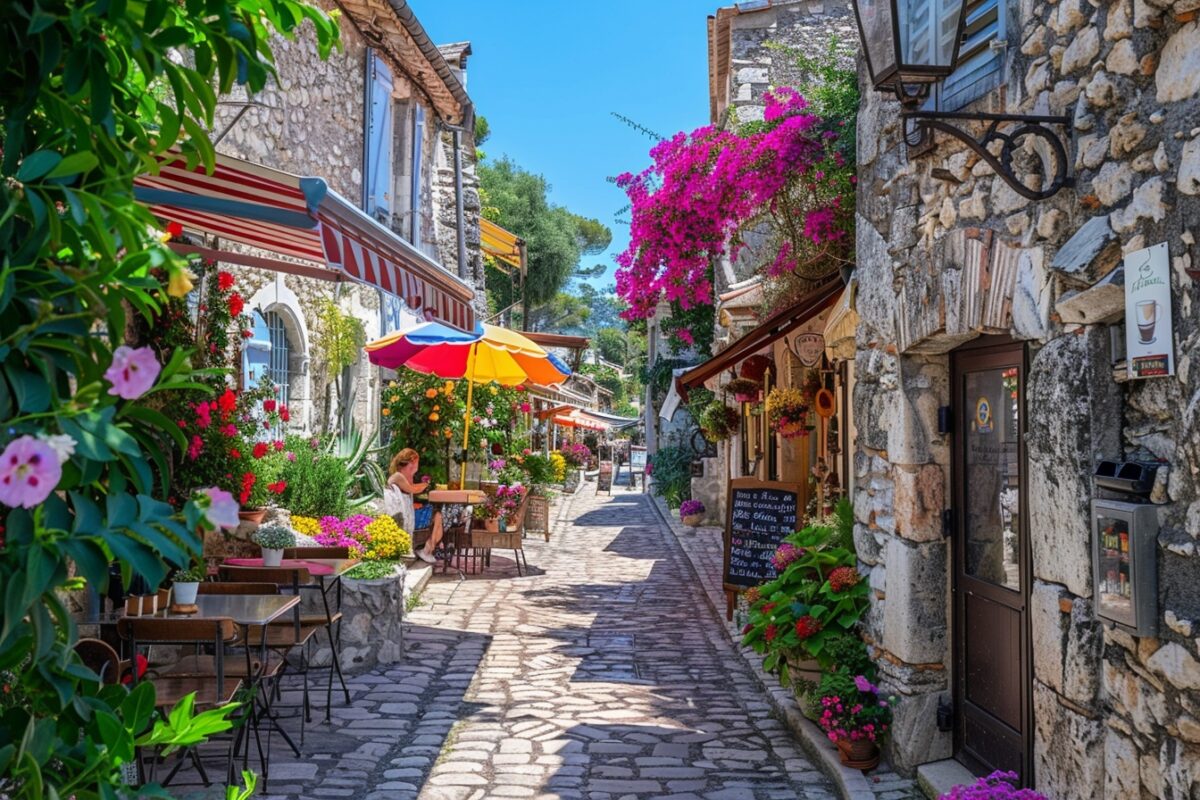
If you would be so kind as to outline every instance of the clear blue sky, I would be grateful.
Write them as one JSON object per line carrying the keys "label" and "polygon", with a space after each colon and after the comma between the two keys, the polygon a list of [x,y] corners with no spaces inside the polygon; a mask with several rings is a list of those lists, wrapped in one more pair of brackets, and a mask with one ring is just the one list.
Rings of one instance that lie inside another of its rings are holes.
{"label": "clear blue sky", "polygon": [[483,148],[490,159],[506,154],[522,167],[543,175],[552,186],[551,200],[579,214],[598,219],[613,230],[614,241],[608,252],[584,261],[585,266],[601,261],[610,268],[599,284],[612,283],[613,257],[628,244],[628,228],[613,219],[626,198],[605,178],[646,167],[652,140],[612,117],[616,111],[665,136],[708,123],[706,17],[730,0],[615,0],[594,3],[575,0],[528,0],[512,3],[495,0],[412,0],[410,5],[434,42],[470,41],[474,51],[468,62],[468,90],[479,113],[488,119],[492,134]]}

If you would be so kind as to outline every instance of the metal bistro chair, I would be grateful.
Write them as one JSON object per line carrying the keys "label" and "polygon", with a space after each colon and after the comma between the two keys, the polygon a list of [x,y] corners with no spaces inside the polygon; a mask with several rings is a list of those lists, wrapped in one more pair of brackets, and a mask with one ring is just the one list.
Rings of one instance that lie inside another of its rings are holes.
{"label": "metal bistro chair", "polygon": [[[248,631],[247,642],[251,647],[261,647],[264,641],[268,650],[276,652],[286,661],[287,655],[294,650],[299,652],[300,660],[299,674],[303,676],[303,695],[301,721],[301,745],[305,744],[306,722],[311,721],[311,705],[309,687],[309,662],[311,643],[320,627],[326,625],[326,617],[320,616],[314,621],[311,615],[302,615],[298,604],[294,609],[291,620],[279,620],[272,624]],[[312,576],[307,568],[273,567],[248,567],[221,565],[219,571],[220,581],[273,585],[277,592],[284,591],[300,596],[301,587],[312,583]],[[274,685],[278,699],[280,683],[277,679]]]}
{"label": "metal bistro chair", "polygon": [[[268,648],[263,661],[244,638],[241,644],[249,649],[247,663],[238,662],[226,665],[225,675],[239,677],[244,680],[261,682],[266,691],[257,693],[255,699],[262,713],[269,721],[273,730],[277,730],[296,756],[300,756],[299,748],[279,723],[271,704],[272,695],[277,693],[278,681],[286,667],[286,660],[276,652]],[[279,587],[273,583],[213,582],[200,583],[199,590],[200,595],[279,595]],[[168,668],[165,674],[172,676],[210,676],[215,674],[215,662],[212,656],[198,654],[184,657]],[[252,717],[263,770],[264,790],[268,776],[269,763],[258,735],[259,720],[257,711],[251,707]]]}
{"label": "metal bistro chair", "polygon": [[[212,646],[214,674],[210,676],[167,675],[138,677],[136,669],[130,670],[134,687],[142,680],[149,680],[155,688],[157,710],[165,714],[187,695],[195,693],[194,709],[200,711],[231,704],[242,685],[242,679],[225,673],[225,647],[239,643],[238,627],[232,618],[222,617],[190,619],[147,617],[122,617],[117,624],[118,636],[127,643],[135,660],[141,646],[207,644]],[[178,760],[161,784],[168,785],[188,757],[193,762],[205,786],[212,784],[194,746],[180,750]],[[227,761],[227,785],[233,784],[233,764],[245,731],[244,726],[236,726],[237,732],[232,738]],[[139,752],[136,756],[140,782],[145,783],[147,778],[143,757]],[[156,780],[158,757],[152,754],[149,781]]]}
{"label": "metal bistro chair", "polygon": [[502,532],[489,532],[480,528],[471,528],[457,538],[460,549],[469,551],[469,567],[474,574],[476,564],[481,571],[485,567],[490,567],[491,552],[495,549],[512,549],[519,576],[523,576],[528,569],[523,547],[524,531],[524,523],[529,497],[526,493],[512,518],[506,522],[506,530]]}

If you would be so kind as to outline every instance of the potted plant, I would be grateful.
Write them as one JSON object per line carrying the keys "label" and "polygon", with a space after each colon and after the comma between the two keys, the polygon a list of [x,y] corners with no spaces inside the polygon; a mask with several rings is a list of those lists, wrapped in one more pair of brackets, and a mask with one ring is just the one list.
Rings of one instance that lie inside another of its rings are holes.
{"label": "potted plant", "polygon": [[483,503],[473,506],[472,515],[473,519],[482,523],[482,528],[488,532],[499,532],[499,507],[494,496],[488,495]]}
{"label": "potted plant", "polygon": [[277,567],[281,565],[284,549],[295,546],[295,533],[284,525],[265,525],[257,529],[251,536],[251,540],[262,548],[263,566],[272,567]]}
{"label": "potted plant", "polygon": [[174,604],[178,606],[189,606],[195,604],[200,583],[207,578],[207,567],[202,563],[197,563],[187,568],[177,570],[174,574],[172,586]]}
{"label": "potted plant", "polygon": [[690,499],[682,502],[679,510],[681,521],[686,525],[694,527],[699,525],[706,510],[704,505],[700,500]]}
{"label": "potted plant", "polygon": [[1023,789],[1017,788],[1020,779],[1017,773],[997,770],[986,776],[978,778],[974,783],[967,785],[958,785],[942,796],[938,800],[1047,800],[1046,796],[1031,789]]}
{"label": "potted plant", "polygon": [[748,378],[740,377],[732,380],[725,387],[728,391],[734,394],[736,401],[740,403],[744,402],[751,403],[758,400],[761,389],[761,382]]}
{"label": "potted plant", "polygon": [[817,721],[828,737],[837,746],[841,763],[854,769],[869,770],[878,765],[880,755],[878,743],[885,735],[892,721],[892,707],[897,698],[880,696],[878,687],[863,675],[853,677],[853,685],[820,698],[821,711]]}

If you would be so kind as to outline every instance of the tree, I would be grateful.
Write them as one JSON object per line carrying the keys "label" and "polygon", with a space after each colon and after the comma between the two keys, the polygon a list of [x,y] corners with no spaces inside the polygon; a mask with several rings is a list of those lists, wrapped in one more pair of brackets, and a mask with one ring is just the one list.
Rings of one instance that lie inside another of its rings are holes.
{"label": "tree", "polygon": [[[496,210],[495,221],[526,241],[527,273],[524,300],[530,309],[551,302],[577,270],[582,256],[602,252],[611,243],[611,231],[598,221],[577,215],[562,207],[551,204],[547,196],[550,187],[545,178],[523,169],[506,157],[492,164],[484,164],[479,167],[481,189],[489,206]],[[517,301],[513,277],[492,269],[487,275],[487,290],[494,296],[498,310],[509,307]]]}
{"label": "tree", "polygon": [[593,346],[604,360],[617,364],[625,364],[628,356],[627,347],[627,332],[616,328],[609,327],[598,330],[593,341]]}
{"label": "tree", "polygon": [[577,329],[586,324],[590,314],[590,307],[580,299],[564,292],[559,292],[548,302],[531,310],[529,314],[528,329],[532,331],[542,331],[559,332]]}
{"label": "tree", "polygon": [[157,586],[171,567],[189,567],[201,550],[200,529],[237,526],[236,502],[224,492],[211,491],[168,504],[171,453],[188,446],[176,422],[160,410],[183,392],[207,390],[182,347],[163,363],[152,347],[128,338],[134,316],[153,326],[192,287],[187,265],[165,247],[160,223],[133,197],[133,180],[174,147],[193,165],[213,166],[214,150],[206,132],[212,125],[217,98],[241,82],[253,96],[272,75],[271,37],[292,36],[307,20],[324,58],[338,42],[337,26],[324,12],[292,0],[135,0],[111,3],[47,0],[39,3],[9,3],[0,40],[0,115],[3,119],[0,168],[0,343],[0,426],[5,478],[0,484],[4,528],[0,540],[0,585],[8,590],[0,616],[0,669],[6,689],[0,697],[0,796],[16,800],[55,797],[89,800],[134,796],[120,781],[120,766],[132,760],[135,745],[173,745],[228,728],[229,707],[192,717],[190,704],[171,715],[171,725],[150,724],[156,702],[150,681],[129,692],[121,686],[103,686],[72,652],[78,636],[61,594],[85,584],[104,592],[111,560],[120,563],[123,582]]}

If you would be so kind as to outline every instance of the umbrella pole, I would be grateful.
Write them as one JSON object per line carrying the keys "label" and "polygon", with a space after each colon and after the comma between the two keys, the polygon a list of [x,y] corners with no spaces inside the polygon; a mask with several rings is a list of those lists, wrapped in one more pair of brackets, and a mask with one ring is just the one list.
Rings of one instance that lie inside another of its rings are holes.
{"label": "umbrella pole", "polygon": [[460,469],[460,480],[459,485],[461,489],[465,489],[465,478],[467,463],[467,456],[469,440],[469,434],[472,418],[473,388],[478,342],[471,344],[468,359],[467,379],[468,383],[468,390],[466,408],[466,414],[464,422],[464,433]]}

